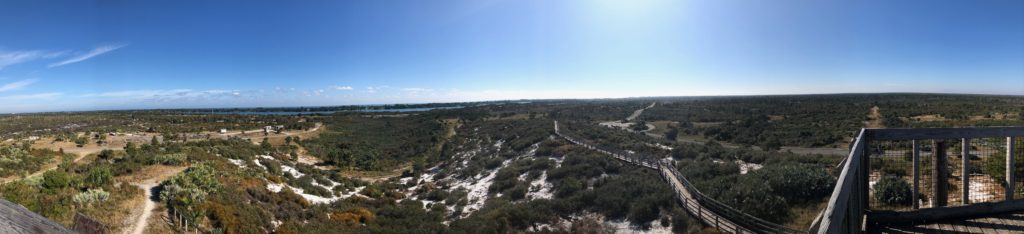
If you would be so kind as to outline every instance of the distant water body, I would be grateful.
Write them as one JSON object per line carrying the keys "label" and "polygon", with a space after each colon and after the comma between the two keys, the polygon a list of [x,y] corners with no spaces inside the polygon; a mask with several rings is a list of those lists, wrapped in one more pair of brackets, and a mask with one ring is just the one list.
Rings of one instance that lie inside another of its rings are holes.
{"label": "distant water body", "polygon": [[463,106],[449,106],[447,107],[433,107],[411,108],[375,109],[371,108],[355,110],[335,111],[222,111],[200,112],[189,112],[193,114],[206,114],[229,115],[317,115],[315,114],[324,115],[329,115],[338,112],[375,112],[373,113],[382,112],[417,112],[428,111],[438,109],[454,109],[463,108]]}

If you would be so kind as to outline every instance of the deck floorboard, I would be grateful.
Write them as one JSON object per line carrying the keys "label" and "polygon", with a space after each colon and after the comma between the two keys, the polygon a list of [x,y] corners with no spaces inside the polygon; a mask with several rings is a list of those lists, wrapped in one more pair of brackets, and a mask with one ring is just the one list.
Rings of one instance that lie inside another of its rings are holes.
{"label": "deck floorboard", "polygon": [[1018,212],[1001,214],[985,217],[961,220],[953,220],[929,223],[925,223],[902,225],[895,225],[882,227],[878,229],[885,233],[1024,233],[1024,211]]}

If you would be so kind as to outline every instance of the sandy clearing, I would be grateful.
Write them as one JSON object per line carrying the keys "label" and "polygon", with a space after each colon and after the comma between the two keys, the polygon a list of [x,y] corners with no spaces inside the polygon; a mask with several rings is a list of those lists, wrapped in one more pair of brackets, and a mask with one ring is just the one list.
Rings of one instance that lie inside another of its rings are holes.
{"label": "sandy clearing", "polygon": [[[47,149],[59,152],[62,148],[64,152],[77,155],[73,162],[78,163],[89,155],[95,154],[105,150],[123,150],[129,141],[139,145],[149,143],[153,136],[160,137],[155,134],[143,133],[123,133],[121,134],[116,134],[112,136],[108,135],[108,143],[103,145],[97,145],[94,143],[87,144],[82,147],[78,147],[72,142],[56,142],[53,137],[45,137],[33,142],[32,148],[43,149]],[[41,175],[46,172],[57,168],[62,161],[58,159],[53,162],[43,166],[40,170],[29,175],[21,178],[14,176],[0,179],[0,185],[21,179]]]}
{"label": "sandy clearing", "polygon": [[921,115],[910,117],[909,119],[914,121],[923,122],[943,121],[947,120],[942,116],[938,114],[931,114],[929,115]]}
{"label": "sandy clearing", "polygon": [[263,138],[267,138],[268,142],[274,145],[284,145],[286,137],[298,137],[301,139],[312,139],[318,137],[322,130],[327,129],[319,122],[315,124],[313,128],[306,130],[293,130],[283,131],[280,133],[276,133],[264,134],[263,129],[259,129],[240,131],[230,131],[226,133],[213,132],[209,131],[201,133],[207,135],[212,139],[228,139],[232,137],[238,137],[250,140],[253,144],[258,144],[262,142]]}
{"label": "sandy clearing", "polygon": [[32,148],[48,149],[56,151],[63,149],[65,153],[69,153],[83,155],[97,153],[103,150],[114,150],[123,149],[129,141],[137,145],[146,144],[150,143],[151,139],[155,136],[159,139],[163,139],[158,134],[152,133],[118,133],[113,135],[107,134],[107,143],[102,145],[97,145],[93,139],[82,147],[78,147],[72,142],[66,141],[60,142],[54,141],[55,137],[44,137],[33,142]]}

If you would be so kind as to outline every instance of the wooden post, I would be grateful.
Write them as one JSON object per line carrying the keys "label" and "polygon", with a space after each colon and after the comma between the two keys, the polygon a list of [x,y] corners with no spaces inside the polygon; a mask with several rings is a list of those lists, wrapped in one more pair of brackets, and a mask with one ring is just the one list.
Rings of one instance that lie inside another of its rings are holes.
{"label": "wooden post", "polygon": [[913,182],[912,193],[913,209],[919,209],[920,207],[919,197],[920,179],[920,167],[919,169],[920,161],[920,146],[917,140],[912,140],[912,178]]}
{"label": "wooden post", "polygon": [[1015,180],[1014,176],[1015,168],[1015,162],[1013,148],[1014,150],[1014,144],[1013,137],[1007,137],[1007,141],[1006,145],[1007,149],[1006,162],[1006,190],[1005,192],[1006,196],[1006,200],[1014,200],[1014,194]]}
{"label": "wooden post", "polygon": [[946,142],[943,140],[934,140],[932,149],[933,159],[933,165],[932,180],[933,188],[932,203],[933,207],[941,207],[946,206],[947,202],[948,188],[948,163],[946,151]]}
{"label": "wooden post", "polygon": [[965,205],[970,204],[970,153],[970,138],[962,138],[961,144],[962,166],[961,174],[962,182],[962,204]]}

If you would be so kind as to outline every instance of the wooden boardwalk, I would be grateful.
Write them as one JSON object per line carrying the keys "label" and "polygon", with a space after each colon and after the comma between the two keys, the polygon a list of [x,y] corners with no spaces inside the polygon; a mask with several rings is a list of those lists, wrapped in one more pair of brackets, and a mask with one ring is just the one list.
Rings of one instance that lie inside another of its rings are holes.
{"label": "wooden boardwalk", "polygon": [[660,167],[659,170],[663,177],[673,189],[686,210],[692,215],[707,224],[715,227],[719,230],[726,232],[739,233],[754,233],[713,212],[709,211],[697,202],[692,194],[686,189],[681,181],[671,172],[669,167]]}
{"label": "wooden boardwalk", "polygon": [[674,171],[673,167],[665,166],[658,161],[644,160],[600,148],[561,134],[556,120],[554,127],[555,134],[573,143],[592,150],[611,156],[616,159],[638,166],[659,171],[663,178],[672,188],[676,194],[677,199],[681,201],[685,210],[705,224],[716,227],[718,230],[729,233],[757,233],[735,223],[724,216],[714,212],[715,209],[709,209],[700,203],[696,198],[684,185],[685,183],[680,179],[681,175]]}
{"label": "wooden boardwalk", "polygon": [[877,231],[887,233],[1024,233],[1024,212],[1017,212],[970,219],[962,219],[939,222],[921,224],[899,225],[880,227]]}

